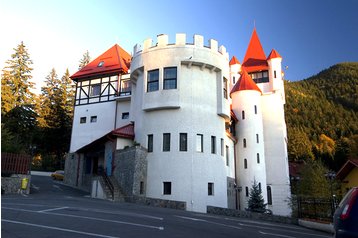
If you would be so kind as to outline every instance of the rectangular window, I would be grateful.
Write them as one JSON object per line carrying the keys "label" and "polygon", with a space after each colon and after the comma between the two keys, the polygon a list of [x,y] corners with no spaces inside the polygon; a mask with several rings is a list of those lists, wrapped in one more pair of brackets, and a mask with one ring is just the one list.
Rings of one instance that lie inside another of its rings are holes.
{"label": "rectangular window", "polygon": [[120,87],[121,85],[119,96],[120,94],[120,96],[131,95],[131,81],[127,79],[123,80],[121,80],[121,84]]}
{"label": "rectangular window", "polygon": [[91,85],[90,90],[90,95],[88,96],[99,96],[101,91],[101,85],[99,84],[94,84],[96,85]]}
{"label": "rectangular window", "polygon": [[81,117],[80,120],[81,125],[82,124],[86,123],[86,117]]}
{"label": "rectangular window", "polygon": [[256,115],[257,113],[257,107],[258,106],[254,105],[254,111]]}
{"label": "rectangular window", "polygon": [[197,134],[196,141],[196,151],[199,152],[203,152],[203,135],[201,134]]}
{"label": "rectangular window", "polygon": [[245,111],[242,111],[242,120],[246,119],[245,118]]}
{"label": "rectangular window", "polygon": [[122,114],[122,119],[129,119],[129,112],[125,112],[123,113]]}
{"label": "rectangular window", "polygon": [[259,187],[259,190],[261,194],[261,183],[259,181],[259,185],[258,183]]}
{"label": "rectangular window", "polygon": [[258,152],[257,154],[257,162],[259,165],[260,161],[260,156]]}
{"label": "rectangular window", "polygon": [[276,70],[274,70],[274,78],[276,78],[277,77],[276,72]]}
{"label": "rectangular window", "polygon": [[153,134],[149,134],[151,135],[148,135],[148,142],[147,140],[148,144],[147,146],[148,152],[153,152]]}
{"label": "rectangular window", "polygon": [[163,182],[163,194],[166,195],[171,195],[171,182]]}
{"label": "rectangular window", "polygon": [[227,88],[227,80],[224,76],[223,78],[223,94],[225,99],[229,98],[228,97]]}
{"label": "rectangular window", "polygon": [[170,133],[163,133],[163,151],[170,151]]}
{"label": "rectangular window", "polygon": [[187,133],[180,133],[179,143],[180,147],[179,150],[182,151],[187,151]]}
{"label": "rectangular window", "polygon": [[159,69],[154,70],[148,71],[147,80],[147,92],[150,92],[159,90]]}
{"label": "rectangular window", "polygon": [[221,138],[221,156],[224,156],[224,139]]}
{"label": "rectangular window", "polygon": [[216,153],[216,137],[215,136],[211,136],[211,153],[214,154]]}
{"label": "rectangular window", "polygon": [[213,196],[214,194],[214,183],[208,183],[208,194],[209,196]]}
{"label": "rectangular window", "polygon": [[272,194],[271,187],[269,186],[267,186],[267,201],[268,205],[272,205]]}
{"label": "rectangular window", "polygon": [[140,191],[139,192],[141,195],[144,194],[144,182],[142,181],[140,181]]}
{"label": "rectangular window", "polygon": [[245,196],[248,197],[249,195],[249,190],[247,186],[245,188]]}
{"label": "rectangular window", "polygon": [[244,137],[243,142],[243,146],[245,149],[247,145],[246,144],[246,139]]}
{"label": "rectangular window", "polygon": [[96,123],[97,121],[97,116],[91,116],[90,121],[92,123]]}
{"label": "rectangular window", "polygon": [[163,89],[176,89],[177,87],[177,67],[167,67],[169,68],[164,68],[164,82]]}
{"label": "rectangular window", "polygon": [[229,146],[226,146],[226,165],[229,166]]}
{"label": "rectangular window", "polygon": [[259,142],[259,134],[256,134],[256,140],[258,144]]}
{"label": "rectangular window", "polygon": [[244,159],[244,169],[247,169],[247,159]]}

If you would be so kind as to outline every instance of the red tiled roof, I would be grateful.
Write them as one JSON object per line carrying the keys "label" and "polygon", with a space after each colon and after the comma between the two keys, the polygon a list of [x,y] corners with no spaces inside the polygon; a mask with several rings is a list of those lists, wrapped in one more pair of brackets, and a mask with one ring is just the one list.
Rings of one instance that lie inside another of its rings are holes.
{"label": "red tiled roof", "polygon": [[135,134],[134,133],[134,124],[132,123],[127,125],[126,125],[122,127],[116,129],[112,131],[111,132],[112,135],[124,138],[134,139]]}
{"label": "red tiled roof", "polygon": [[115,73],[120,72],[127,73],[130,66],[131,56],[123,49],[117,44],[116,44],[83,68],[71,76],[71,79],[76,81],[78,79],[86,77],[93,76],[101,74]]}
{"label": "red tiled roof", "polygon": [[240,79],[238,80],[232,89],[230,93],[230,95],[235,92],[237,91],[246,90],[255,90],[260,92],[261,93],[262,93],[260,89],[259,88],[246,71],[246,70],[243,69],[241,73]]}
{"label": "red tiled roof", "polygon": [[254,30],[251,37],[250,42],[245,55],[242,66],[247,72],[251,72],[264,70],[268,70],[268,65],[266,59],[266,57],[255,28],[254,29]]}
{"label": "red tiled roof", "polygon": [[336,176],[338,179],[342,180],[356,167],[358,167],[358,159],[350,159],[343,165],[337,173]]}
{"label": "red tiled roof", "polygon": [[229,63],[229,65],[240,64],[239,60],[234,56],[233,56]]}
{"label": "red tiled roof", "polygon": [[275,58],[282,58],[280,54],[274,49],[273,48],[269,55],[267,59],[267,60]]}

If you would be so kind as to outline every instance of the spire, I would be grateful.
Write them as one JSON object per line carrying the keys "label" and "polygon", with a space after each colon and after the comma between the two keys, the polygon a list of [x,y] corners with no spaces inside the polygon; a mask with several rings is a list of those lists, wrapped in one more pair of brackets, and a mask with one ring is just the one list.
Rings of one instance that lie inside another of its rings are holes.
{"label": "spire", "polygon": [[235,92],[245,90],[255,90],[260,92],[261,94],[262,92],[260,89],[252,79],[249,75],[246,70],[243,69],[239,80],[238,81],[231,90],[230,95]]}
{"label": "spire", "polygon": [[267,59],[268,60],[275,58],[282,58],[280,54],[274,49],[273,48],[269,55]]}
{"label": "spire", "polygon": [[249,72],[251,72],[263,70],[267,70],[268,66],[266,60],[266,56],[263,49],[256,31],[256,28],[254,28],[248,47],[244,58],[242,66]]}
{"label": "spire", "polygon": [[240,64],[239,60],[234,56],[233,56],[229,63],[229,65],[231,65]]}
{"label": "spire", "polygon": [[101,74],[105,74],[118,72],[127,73],[129,69],[130,65],[131,57],[126,51],[117,44],[113,46],[101,55],[92,61],[83,68],[71,76],[71,80],[76,80],[80,78]]}

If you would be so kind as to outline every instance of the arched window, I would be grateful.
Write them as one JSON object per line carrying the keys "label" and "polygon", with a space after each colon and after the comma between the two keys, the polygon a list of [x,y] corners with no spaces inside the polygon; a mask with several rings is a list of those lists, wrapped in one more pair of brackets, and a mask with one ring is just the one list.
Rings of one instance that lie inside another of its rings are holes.
{"label": "arched window", "polygon": [[244,169],[247,169],[247,159],[244,159]]}

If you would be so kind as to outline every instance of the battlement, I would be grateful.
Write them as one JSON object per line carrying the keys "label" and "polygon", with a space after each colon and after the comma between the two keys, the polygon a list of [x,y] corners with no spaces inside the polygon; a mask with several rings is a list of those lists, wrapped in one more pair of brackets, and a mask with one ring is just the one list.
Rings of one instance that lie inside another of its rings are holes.
{"label": "battlement", "polygon": [[176,39],[175,43],[169,43],[169,40],[168,35],[164,34],[157,35],[157,41],[155,44],[151,38],[146,39],[143,43],[143,45],[139,44],[136,44],[133,49],[133,56],[135,56],[146,51],[154,48],[158,48],[170,46],[187,46],[205,49],[205,48],[214,52],[218,52],[223,55],[226,59],[229,59],[229,55],[224,46],[222,44],[219,48],[217,40],[211,39],[208,41],[208,45],[204,45],[204,37],[201,35],[194,35],[193,39],[193,43],[186,42],[186,34],[184,33],[177,33],[176,35]]}

